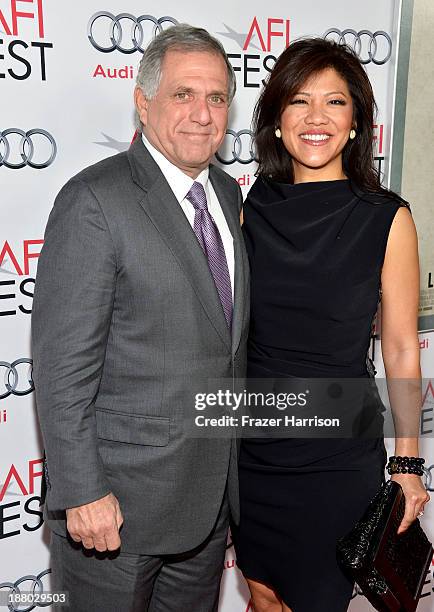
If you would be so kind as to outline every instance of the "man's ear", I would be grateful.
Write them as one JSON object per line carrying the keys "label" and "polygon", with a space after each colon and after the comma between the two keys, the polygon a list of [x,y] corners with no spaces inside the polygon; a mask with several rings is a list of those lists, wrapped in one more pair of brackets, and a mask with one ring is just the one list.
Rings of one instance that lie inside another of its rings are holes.
{"label": "man's ear", "polygon": [[143,93],[140,87],[136,86],[134,92],[134,97],[135,105],[141,122],[145,127],[147,124],[148,100]]}

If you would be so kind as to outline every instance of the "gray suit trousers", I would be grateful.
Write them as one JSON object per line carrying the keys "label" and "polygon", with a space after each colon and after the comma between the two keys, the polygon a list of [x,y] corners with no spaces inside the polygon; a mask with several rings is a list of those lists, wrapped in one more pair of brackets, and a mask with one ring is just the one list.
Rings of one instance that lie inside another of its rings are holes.
{"label": "gray suit trousers", "polygon": [[192,551],[176,555],[154,556],[119,552],[111,553],[99,553],[94,550],[88,551],[68,538],[52,533],[51,545],[52,591],[68,592],[68,606],[53,607],[60,612],[147,612],[216,612],[218,607],[219,589],[224,562],[228,528],[228,503],[226,493],[216,523],[211,533],[203,543]]}

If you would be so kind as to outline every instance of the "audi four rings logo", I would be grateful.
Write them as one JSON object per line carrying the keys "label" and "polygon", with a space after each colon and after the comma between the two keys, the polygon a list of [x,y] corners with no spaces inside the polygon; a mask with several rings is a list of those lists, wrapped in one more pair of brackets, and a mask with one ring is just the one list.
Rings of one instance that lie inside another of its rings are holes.
{"label": "audi four rings logo", "polygon": [[0,374],[0,401],[11,395],[22,396],[30,394],[34,389],[34,385],[32,375],[32,360],[27,358],[21,358],[9,363],[4,361],[0,361],[0,371],[4,370],[3,380]]}
{"label": "audi four rings logo", "polygon": [[[175,25],[179,24],[173,17],[165,16],[159,18],[149,15],[143,15],[136,17],[129,13],[121,13],[116,16],[110,12],[100,11],[92,16],[88,23],[87,35],[90,42],[96,49],[104,53],[109,53],[116,50],[126,54],[130,54],[137,51],[144,52],[143,43],[145,39],[144,23],[149,22],[152,26],[152,32],[149,38],[153,38],[159,33],[163,31],[163,24],[168,23]],[[128,21],[130,26],[128,30]]]}
{"label": "audi four rings logo", "polygon": [[47,167],[53,163],[57,153],[57,145],[52,135],[44,129],[32,129],[26,132],[18,128],[10,128],[0,132],[0,166],[4,166],[11,169],[19,169],[28,166],[37,169],[42,169]]}
{"label": "audi four rings logo", "polygon": [[367,30],[361,30],[358,32],[352,29],[346,29],[342,31],[336,28],[331,28],[324,33],[324,39],[332,39],[341,44],[345,44],[351,48],[358,56],[362,64],[367,64],[371,62],[377,65],[385,64],[390,58],[392,53],[392,38],[384,31],[379,30],[374,32]]}
{"label": "audi four rings logo", "polygon": [[434,491],[433,482],[433,476],[432,471],[434,467],[434,464],[431,465],[423,468],[424,471],[424,475],[425,487],[427,491],[432,492]]}
{"label": "audi four rings logo", "polygon": [[255,161],[257,161],[254,143],[254,139],[252,131],[244,129],[237,132],[229,128],[226,132],[226,136],[224,141],[218,152],[215,155],[218,161],[223,164],[228,165],[237,162],[241,164],[249,164]]}
{"label": "audi four rings logo", "polygon": [[[53,603],[49,600],[44,602],[44,586],[42,580],[43,577],[51,573],[51,569],[47,569],[36,575],[27,575],[23,576],[14,582],[4,582],[0,583],[0,593],[2,596],[1,604],[6,606],[12,612],[30,612],[37,607],[47,607]],[[14,604],[13,596],[21,595],[22,591],[26,593],[31,593],[35,600],[39,595],[38,603],[33,603],[24,607],[22,602],[16,601]],[[6,605],[4,597],[9,601]]]}

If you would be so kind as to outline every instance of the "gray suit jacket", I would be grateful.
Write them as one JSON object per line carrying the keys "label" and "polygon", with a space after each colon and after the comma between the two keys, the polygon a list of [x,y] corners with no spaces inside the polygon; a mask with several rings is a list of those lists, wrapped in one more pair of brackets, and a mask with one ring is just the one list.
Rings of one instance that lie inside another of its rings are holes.
{"label": "gray suit jacket", "polygon": [[96,500],[111,491],[118,497],[125,521],[121,534],[123,551],[155,555],[177,553],[197,547],[209,534],[217,516],[227,482],[230,506],[236,521],[239,513],[235,439],[194,439],[182,420],[194,412],[193,394],[206,391],[209,379],[244,377],[248,320],[248,265],[239,224],[241,193],[236,181],[212,165],[209,174],[235,242],[235,291],[232,338],[207,262],[190,225],[161,172],[139,138],[128,151],[99,162],[72,178],[59,193],[48,221],[42,253],[39,260],[32,321],[33,356],[37,406],[46,452],[46,518],[52,530],[65,535],[64,509]]}

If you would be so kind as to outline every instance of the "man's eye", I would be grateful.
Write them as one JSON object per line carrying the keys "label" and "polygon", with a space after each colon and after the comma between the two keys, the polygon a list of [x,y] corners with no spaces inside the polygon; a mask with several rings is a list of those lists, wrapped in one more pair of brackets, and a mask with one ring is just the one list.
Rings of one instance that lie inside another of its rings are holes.
{"label": "man's eye", "polygon": [[221,104],[225,102],[224,98],[222,96],[216,95],[214,95],[210,97],[210,101],[214,104]]}
{"label": "man's eye", "polygon": [[175,98],[182,101],[183,100],[187,100],[189,96],[188,92],[178,92],[175,94]]}

